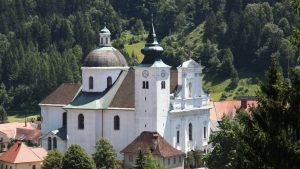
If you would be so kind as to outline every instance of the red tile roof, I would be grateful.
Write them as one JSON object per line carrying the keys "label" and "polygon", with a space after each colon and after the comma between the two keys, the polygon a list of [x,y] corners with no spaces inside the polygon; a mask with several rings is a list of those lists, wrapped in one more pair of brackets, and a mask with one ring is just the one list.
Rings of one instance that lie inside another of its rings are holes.
{"label": "red tile roof", "polygon": [[20,142],[18,142],[11,147],[4,153],[0,156],[0,161],[8,162],[9,163],[13,164],[20,163],[37,162],[41,162],[46,157],[47,153],[47,151],[43,148],[31,148],[27,147],[24,143]]}
{"label": "red tile roof", "polygon": [[[212,109],[210,109],[210,120],[216,121],[220,121],[225,114],[233,118],[236,114],[236,109],[240,108],[241,106],[241,100],[234,100],[230,101],[226,101],[216,102],[211,102]],[[252,106],[257,106],[257,101],[252,101],[254,100],[249,101],[248,99],[247,104],[247,109]]]}
{"label": "red tile roof", "polygon": [[42,101],[41,100],[40,104],[63,104],[65,105],[70,103],[74,98],[81,86],[81,84],[73,83],[66,83],[62,84],[54,91],[49,95]]}
{"label": "red tile roof", "polygon": [[152,151],[152,154],[157,155],[164,157],[169,157],[182,155],[185,154],[181,151],[176,149],[169,144],[159,133],[155,132],[144,131],[131,143],[125,148],[120,152],[125,153],[132,153],[136,154],[137,153],[141,150],[145,152],[145,151],[150,150]]}
{"label": "red tile roof", "polygon": [[40,135],[40,130],[36,129],[37,128],[32,127],[31,123],[28,122],[26,128],[24,124],[25,123],[12,122],[14,123],[6,123],[0,124],[0,132],[4,133],[8,138],[12,138],[14,139],[21,135],[25,135],[22,137],[27,138],[29,139],[27,140],[38,140],[38,139]]}

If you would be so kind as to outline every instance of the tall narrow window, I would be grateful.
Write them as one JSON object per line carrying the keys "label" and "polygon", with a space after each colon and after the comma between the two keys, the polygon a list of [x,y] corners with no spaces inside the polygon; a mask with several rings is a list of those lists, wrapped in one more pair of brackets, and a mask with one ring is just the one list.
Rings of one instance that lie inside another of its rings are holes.
{"label": "tall narrow window", "polygon": [[53,139],[53,148],[56,149],[57,149],[57,138],[55,136]]}
{"label": "tall narrow window", "polygon": [[48,137],[48,150],[51,150],[52,148],[52,141],[51,137]]}
{"label": "tall narrow window", "polygon": [[84,129],[84,118],[83,114],[79,114],[78,117],[78,129]]}
{"label": "tall narrow window", "polygon": [[93,77],[91,75],[89,78],[89,89],[93,89]]}
{"label": "tall narrow window", "polygon": [[119,130],[120,128],[120,120],[119,116],[114,116],[114,130]]}
{"label": "tall narrow window", "polygon": [[188,88],[189,86],[189,97],[192,97],[192,83],[190,81]]}
{"label": "tall narrow window", "polygon": [[147,81],[143,81],[143,84],[142,88],[145,89],[149,89],[149,82]]}
{"label": "tall narrow window", "polygon": [[109,77],[107,77],[107,88],[110,88],[112,85],[112,79],[109,75]]}
{"label": "tall narrow window", "polygon": [[180,141],[180,133],[181,132],[177,131],[177,143],[181,142]]}
{"label": "tall narrow window", "polygon": [[207,137],[207,135],[206,126],[204,126],[203,137],[205,140]]}
{"label": "tall narrow window", "polygon": [[65,111],[62,116],[63,116],[62,119],[62,126],[65,127],[67,126],[67,114]]}
{"label": "tall narrow window", "polygon": [[165,81],[162,81],[161,84],[161,89],[165,89]]}
{"label": "tall narrow window", "polygon": [[106,44],[108,44],[108,38],[106,36]]}
{"label": "tall narrow window", "polygon": [[101,44],[103,44],[103,38],[101,38]]}
{"label": "tall narrow window", "polygon": [[189,123],[189,140],[192,140],[192,125],[193,124]]}

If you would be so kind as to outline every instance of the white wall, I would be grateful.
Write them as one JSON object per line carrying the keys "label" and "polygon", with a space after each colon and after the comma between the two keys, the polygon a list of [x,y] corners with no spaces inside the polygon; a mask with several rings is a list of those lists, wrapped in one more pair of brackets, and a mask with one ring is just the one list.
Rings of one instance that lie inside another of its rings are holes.
{"label": "white wall", "polygon": [[[119,153],[136,138],[135,133],[134,111],[122,110],[104,110],[104,132],[103,137],[109,140],[116,150],[118,159],[122,160],[124,155]],[[114,116],[119,116],[120,120],[120,130],[114,130]],[[97,140],[101,139],[101,137],[100,136]]]}
{"label": "white wall", "polygon": [[[82,67],[82,91],[91,92],[103,92],[107,87],[107,78],[110,76],[112,79],[112,84],[115,82],[119,75],[121,71],[121,69],[115,68],[117,69],[107,68],[107,69],[99,67]],[[89,89],[89,77],[92,76],[94,84],[93,85],[93,89]]]}
{"label": "white wall", "polygon": [[[92,154],[95,152],[95,144],[97,139],[96,136],[97,127],[100,122],[101,124],[101,120],[97,115],[98,113],[94,110],[77,110],[69,109],[67,115],[68,120],[67,127],[67,137],[68,135],[67,147],[69,147],[73,144],[77,144],[81,146],[87,153]],[[78,129],[78,115],[83,113],[84,117],[84,129]]]}
{"label": "white wall", "polygon": [[[152,68],[136,67],[135,70],[135,111],[136,117],[135,121],[136,125],[136,137],[143,131],[158,131],[163,137],[167,121],[167,117],[169,109],[170,89],[170,72],[169,67],[161,68]],[[142,89],[143,81],[149,81],[149,89]],[[148,69],[149,75],[147,78],[142,76],[142,72]],[[165,80],[165,89],[161,89],[161,82]],[[161,71],[164,70],[166,75],[165,77],[161,77]]]}
{"label": "white wall", "polygon": [[[166,140],[174,147],[186,153],[186,152],[197,149],[204,150],[204,146],[207,145],[208,141],[210,127],[209,114],[209,110],[205,110],[197,109],[199,110],[176,112],[176,114],[171,114],[171,125],[170,129],[171,137]],[[190,142],[189,137],[189,123],[193,124],[192,125],[192,139]],[[205,140],[203,137],[203,127],[207,126],[207,137]],[[180,133],[180,141],[178,144],[177,141],[177,129]]]}
{"label": "white wall", "polygon": [[65,112],[65,111],[62,107],[64,106],[51,106],[41,105],[41,114],[42,118],[41,129],[42,135],[46,134],[53,130],[55,130],[62,127],[62,120],[63,112]]}
{"label": "white wall", "polygon": [[47,150],[48,150],[48,137],[51,137],[52,149],[54,148],[53,145],[53,138],[56,137],[57,141],[57,149],[63,152],[66,151],[67,147],[67,143],[66,140],[63,140],[59,137],[52,133],[49,133],[43,137],[42,138],[40,141],[41,141],[41,146]]}

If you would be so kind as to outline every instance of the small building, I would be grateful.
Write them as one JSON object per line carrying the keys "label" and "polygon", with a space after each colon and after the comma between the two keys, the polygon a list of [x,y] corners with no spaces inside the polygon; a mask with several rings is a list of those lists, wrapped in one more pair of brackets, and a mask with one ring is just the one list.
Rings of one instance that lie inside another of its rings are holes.
{"label": "small building", "polygon": [[160,163],[164,165],[166,169],[183,169],[184,167],[184,159],[185,155],[182,151],[178,150],[169,144],[158,132],[154,132],[144,131],[131,143],[123,150],[120,152],[124,154],[124,168],[127,169],[132,169],[134,168],[136,159],[140,151],[144,152],[149,151],[153,154],[154,158]]}
{"label": "small building", "polygon": [[12,123],[8,123],[0,124],[0,152],[6,151],[9,143],[10,143],[11,140],[15,140],[24,141],[24,140],[31,144],[37,144],[39,143],[39,139],[41,135],[41,131],[33,126],[32,123],[27,123],[26,125],[23,123],[14,122]]}
{"label": "small building", "polygon": [[228,117],[233,118],[234,118],[236,114],[236,110],[240,108],[244,108],[247,111],[249,111],[250,107],[256,107],[258,103],[257,104],[257,100],[253,97],[243,97],[239,96],[241,97],[236,97],[236,100],[225,101],[215,102],[211,102],[212,109],[210,109],[210,113],[211,129],[213,131],[218,131],[218,122],[221,121],[222,121],[223,116],[227,115]]}
{"label": "small building", "polygon": [[33,148],[27,146],[26,144],[21,142],[17,142],[4,153],[0,156],[0,168],[3,169],[40,169],[42,165],[42,163],[44,159],[47,155],[47,151],[43,148],[39,147]]}

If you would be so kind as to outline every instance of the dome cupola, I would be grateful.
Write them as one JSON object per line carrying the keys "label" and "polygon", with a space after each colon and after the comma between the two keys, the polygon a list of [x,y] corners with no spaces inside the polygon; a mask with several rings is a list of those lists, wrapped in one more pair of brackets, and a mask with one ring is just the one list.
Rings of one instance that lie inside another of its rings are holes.
{"label": "dome cupola", "polygon": [[111,34],[109,30],[105,27],[100,31],[99,36],[99,46],[98,48],[91,51],[87,56],[84,61],[83,67],[127,67],[128,65],[124,56],[116,49],[111,45],[111,40],[110,38]]}

